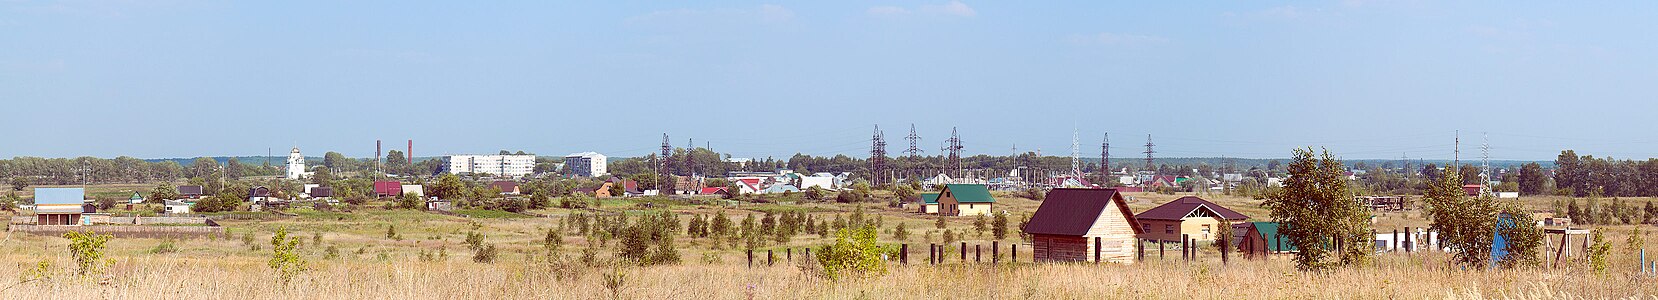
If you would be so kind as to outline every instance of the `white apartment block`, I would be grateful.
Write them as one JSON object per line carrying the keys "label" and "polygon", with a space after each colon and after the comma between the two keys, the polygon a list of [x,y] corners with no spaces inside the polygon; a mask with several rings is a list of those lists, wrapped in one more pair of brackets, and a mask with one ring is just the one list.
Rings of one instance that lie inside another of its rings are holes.
{"label": "white apartment block", "polygon": [[576,176],[593,177],[608,175],[607,168],[607,161],[606,156],[595,152],[582,152],[567,155],[564,160],[564,165],[570,172]]}
{"label": "white apartment block", "polygon": [[510,177],[520,177],[532,174],[535,166],[535,155],[451,155],[445,157],[444,169],[446,173],[455,174],[489,174]]}

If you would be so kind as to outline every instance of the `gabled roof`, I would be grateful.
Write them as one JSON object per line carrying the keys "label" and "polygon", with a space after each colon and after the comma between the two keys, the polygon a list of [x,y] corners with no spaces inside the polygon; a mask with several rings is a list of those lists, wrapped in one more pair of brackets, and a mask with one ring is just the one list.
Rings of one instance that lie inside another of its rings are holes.
{"label": "gabled roof", "polygon": [[1267,251],[1298,251],[1296,247],[1286,239],[1280,242],[1278,236],[1278,231],[1280,224],[1276,222],[1252,222],[1251,224],[1262,238],[1266,241]]}
{"label": "gabled roof", "polygon": [[133,192],[135,193],[130,197],[129,196],[129,200],[141,200],[145,199],[137,192]]}
{"label": "gabled roof", "polygon": [[726,192],[726,187],[708,187],[702,188],[699,192],[699,194],[706,195],[714,194],[719,193]]}
{"label": "gabled roof", "polygon": [[1248,220],[1248,216],[1241,214],[1222,206],[1194,196],[1186,196],[1145,211],[1135,216],[1140,219],[1167,220],[1181,220],[1196,210],[1203,209],[1210,211],[1213,215],[1221,217],[1227,220]]}
{"label": "gabled roof", "polygon": [[491,186],[503,192],[512,192],[518,187],[518,183],[514,181],[496,181],[491,184]]}
{"label": "gabled roof", "polygon": [[179,194],[185,196],[199,196],[203,194],[203,187],[196,185],[185,185],[183,186],[177,186],[176,189]]}
{"label": "gabled roof", "polygon": [[270,197],[270,191],[268,188],[260,186],[262,187],[257,187],[249,189],[249,193],[248,197],[252,198],[253,197]]}
{"label": "gabled roof", "polygon": [[937,200],[940,194],[938,193],[924,193],[920,195],[921,197],[922,203],[927,204],[937,204]]}
{"label": "gabled roof", "polygon": [[[1048,192],[1041,205],[1029,220],[1023,230],[1027,233],[1078,236],[1085,235],[1102,213],[1114,213],[1119,214],[1128,221],[1135,234],[1143,233],[1143,229],[1127,206],[1123,197],[1114,189],[1056,188]],[[1107,206],[1115,201],[1117,211],[1106,211]]]}
{"label": "gabled roof", "polygon": [[943,190],[949,191],[959,203],[994,203],[995,199],[991,195],[985,185],[979,184],[947,184]]}

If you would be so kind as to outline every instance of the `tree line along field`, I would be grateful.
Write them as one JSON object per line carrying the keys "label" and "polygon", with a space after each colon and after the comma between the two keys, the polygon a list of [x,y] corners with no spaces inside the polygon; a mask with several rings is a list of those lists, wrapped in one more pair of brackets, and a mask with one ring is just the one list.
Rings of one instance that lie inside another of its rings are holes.
{"label": "tree line along field", "polygon": [[[17,274],[0,280],[0,299],[20,299],[54,295],[71,298],[248,298],[252,299],[437,298],[683,299],[698,298],[982,299],[1087,298],[1177,299],[1232,297],[1257,298],[1610,298],[1658,295],[1657,281],[1637,271],[1637,250],[1653,244],[1648,237],[1635,246],[1625,245],[1636,225],[1603,226],[1613,247],[1611,269],[1599,274],[1577,260],[1560,269],[1535,268],[1487,271],[1451,267],[1444,253],[1381,254],[1373,264],[1321,272],[1300,272],[1288,259],[1244,260],[1237,256],[1223,264],[1216,248],[1204,247],[1196,261],[1183,262],[1174,248],[1161,260],[1152,251],[1145,262],[1131,265],[1032,264],[1028,244],[1022,244],[1015,264],[1006,256],[998,263],[962,261],[953,247],[942,265],[926,265],[926,244],[943,242],[935,218],[877,204],[812,203],[793,205],[745,205],[738,207],[678,204],[642,209],[638,199],[621,199],[587,210],[556,209],[531,211],[544,217],[513,214],[444,215],[414,210],[385,209],[377,202],[344,213],[291,208],[285,215],[244,213],[219,223],[229,228],[227,235],[176,240],[114,237],[104,253],[114,262],[91,276],[74,275],[75,264],[65,238],[6,233],[0,241],[0,274]],[[758,246],[756,267],[749,269],[742,243],[686,236],[683,231],[695,215],[710,216],[723,211],[736,224],[748,214],[759,216],[764,212],[801,211],[822,222],[848,216],[861,207],[870,219],[881,219],[880,244],[910,244],[909,265],[900,264],[895,257],[885,263],[888,273],[861,279],[829,280],[802,250],[834,243],[833,235],[797,234],[785,244]],[[666,210],[676,216],[682,227],[673,244],[680,262],[647,266],[617,264],[621,242],[612,237],[602,246],[574,232],[567,221],[575,214],[628,213],[636,222],[648,213]],[[280,229],[300,241],[296,251],[308,268],[283,285],[269,264],[274,249],[269,240]],[[1019,219],[1039,206],[1037,201],[998,192],[998,209],[1011,212],[1010,233],[1000,244],[1021,243],[1017,233]],[[1202,195],[1261,221],[1266,215],[1258,200],[1233,196]],[[945,223],[952,232],[967,232],[960,240],[987,247],[992,234],[977,235],[972,218],[955,217]],[[1427,226],[1419,213],[1409,211],[1380,215],[1377,226]],[[1130,206],[1137,212],[1174,199],[1180,195],[1135,194]],[[468,236],[477,233],[495,252],[489,263],[474,260],[479,251],[467,245]],[[549,256],[544,243],[546,230],[563,227],[560,250]],[[1527,198],[1528,207],[1546,207],[1554,198]],[[901,223],[911,234],[901,241],[892,232]],[[775,265],[765,266],[763,252],[774,249]],[[785,249],[793,249],[793,261],[785,261]],[[583,262],[584,252],[593,252],[593,262]],[[655,205],[673,202],[644,200]]]}

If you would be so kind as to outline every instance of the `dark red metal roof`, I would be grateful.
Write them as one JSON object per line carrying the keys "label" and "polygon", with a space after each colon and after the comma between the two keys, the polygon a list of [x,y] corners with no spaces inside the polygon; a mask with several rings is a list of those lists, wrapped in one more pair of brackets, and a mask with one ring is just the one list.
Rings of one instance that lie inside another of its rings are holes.
{"label": "dark red metal roof", "polygon": [[[1031,218],[1024,228],[1025,233],[1080,236],[1085,234],[1102,213],[1119,213],[1128,221],[1136,234],[1142,233],[1142,229],[1120,194],[1114,189],[1062,188],[1049,190],[1041,205]],[[1118,211],[1108,212],[1105,210],[1111,202],[1117,202]]]}
{"label": "dark red metal roof", "polygon": [[1247,216],[1222,206],[1195,196],[1186,196],[1154,208],[1145,211],[1135,216],[1139,219],[1168,220],[1180,220],[1195,210],[1207,208],[1216,215],[1228,220],[1246,220],[1250,217]]}

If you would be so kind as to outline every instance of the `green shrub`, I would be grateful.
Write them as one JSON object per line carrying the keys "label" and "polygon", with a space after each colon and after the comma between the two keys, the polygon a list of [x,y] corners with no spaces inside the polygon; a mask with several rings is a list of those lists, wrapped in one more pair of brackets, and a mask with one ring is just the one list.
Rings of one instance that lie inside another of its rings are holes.
{"label": "green shrub", "polygon": [[62,236],[70,241],[69,249],[77,267],[76,275],[84,275],[101,272],[103,268],[113,263],[113,259],[106,259],[104,253],[107,242],[113,237],[109,235],[101,235],[91,232],[68,232]]}
{"label": "green shrub", "polygon": [[159,244],[153,248],[148,252],[156,254],[169,253],[174,253],[178,251],[174,240],[168,239]]}
{"label": "green shrub", "polygon": [[874,229],[865,227],[860,229],[841,229],[836,232],[836,242],[832,245],[822,247],[816,257],[831,280],[880,276],[886,273],[886,267],[880,256],[883,251],[876,243],[876,233]]}
{"label": "green shrub", "polygon": [[277,272],[279,281],[285,285],[290,282],[293,277],[307,269],[307,262],[298,255],[298,246],[301,240],[298,236],[291,239],[287,238],[287,228],[283,227],[278,229],[276,233],[272,238],[270,242],[273,248],[272,256],[269,262],[269,266]]}

